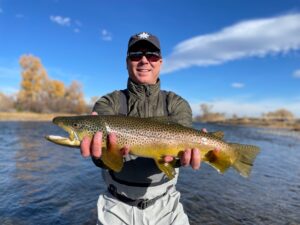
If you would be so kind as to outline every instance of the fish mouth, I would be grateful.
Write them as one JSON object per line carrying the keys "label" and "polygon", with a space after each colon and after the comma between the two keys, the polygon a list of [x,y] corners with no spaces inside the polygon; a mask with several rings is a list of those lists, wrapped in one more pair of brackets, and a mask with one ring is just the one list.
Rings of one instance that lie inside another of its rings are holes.
{"label": "fish mouth", "polygon": [[70,127],[65,125],[61,122],[56,122],[58,121],[53,120],[53,122],[64,130],[68,133],[69,133],[69,137],[65,137],[56,135],[49,135],[45,136],[46,139],[54,143],[65,146],[74,147],[79,147],[80,145],[80,140],[76,132]]}

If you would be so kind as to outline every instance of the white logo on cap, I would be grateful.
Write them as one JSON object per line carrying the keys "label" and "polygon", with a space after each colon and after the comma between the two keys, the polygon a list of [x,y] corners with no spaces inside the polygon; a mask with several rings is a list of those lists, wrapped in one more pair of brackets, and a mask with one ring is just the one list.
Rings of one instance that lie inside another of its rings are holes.
{"label": "white logo on cap", "polygon": [[144,32],[142,33],[141,33],[137,36],[141,39],[148,39],[150,35],[148,33]]}

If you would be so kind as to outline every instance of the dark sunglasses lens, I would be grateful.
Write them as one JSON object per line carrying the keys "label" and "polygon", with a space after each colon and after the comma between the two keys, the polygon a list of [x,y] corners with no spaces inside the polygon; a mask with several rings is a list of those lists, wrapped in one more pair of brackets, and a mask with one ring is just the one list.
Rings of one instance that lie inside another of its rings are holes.
{"label": "dark sunglasses lens", "polygon": [[137,52],[135,53],[129,53],[129,57],[131,61],[138,61],[142,59],[143,55],[143,53],[141,52]]}
{"label": "dark sunglasses lens", "polygon": [[148,52],[150,53],[146,53],[145,55],[148,60],[152,62],[156,62],[160,59],[160,55],[158,53],[154,53]]}
{"label": "dark sunglasses lens", "polygon": [[146,57],[148,61],[153,62],[157,62],[160,58],[160,54],[157,52],[130,52],[128,55],[129,59],[132,61],[140,61],[145,54],[145,58]]}

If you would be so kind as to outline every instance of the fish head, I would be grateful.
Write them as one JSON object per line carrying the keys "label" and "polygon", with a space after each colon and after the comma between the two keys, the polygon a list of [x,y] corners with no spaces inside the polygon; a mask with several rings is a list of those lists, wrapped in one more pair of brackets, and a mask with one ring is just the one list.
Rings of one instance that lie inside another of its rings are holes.
{"label": "fish head", "polygon": [[[64,130],[69,133],[69,137],[64,137],[53,135],[49,135],[45,137],[48,140],[57,144],[73,147],[79,147],[81,142],[85,136],[92,137],[93,135],[97,130],[95,123],[90,117],[84,116],[76,116],[72,117],[56,117],[53,119],[53,123],[60,127]],[[101,129],[97,129],[100,130],[101,132]]]}

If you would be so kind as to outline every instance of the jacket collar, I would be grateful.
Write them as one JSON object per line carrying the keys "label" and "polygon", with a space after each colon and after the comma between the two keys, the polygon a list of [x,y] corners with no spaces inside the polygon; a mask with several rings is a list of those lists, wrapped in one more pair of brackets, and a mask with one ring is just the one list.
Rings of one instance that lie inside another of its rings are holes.
{"label": "jacket collar", "polygon": [[138,84],[133,81],[130,78],[128,79],[127,88],[131,96],[135,96],[136,98],[143,99],[147,97],[152,98],[152,97],[156,97],[159,94],[160,90],[160,79],[158,79],[156,84]]}

